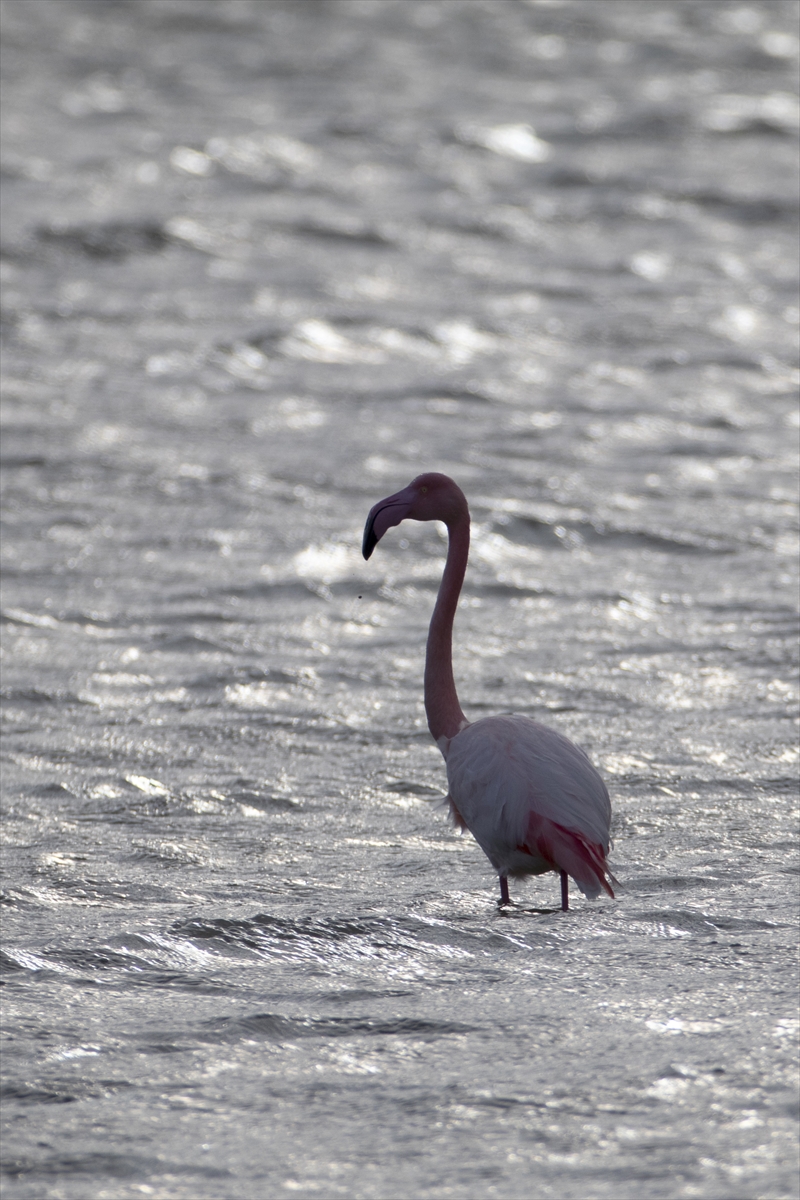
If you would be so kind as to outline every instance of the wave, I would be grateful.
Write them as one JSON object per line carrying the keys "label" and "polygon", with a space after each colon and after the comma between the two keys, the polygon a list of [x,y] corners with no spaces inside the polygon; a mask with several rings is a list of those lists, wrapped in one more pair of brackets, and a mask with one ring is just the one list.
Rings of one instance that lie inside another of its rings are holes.
{"label": "wave", "polygon": [[416,1040],[431,1041],[446,1036],[475,1032],[480,1027],[453,1021],[440,1021],[411,1018],[398,1018],[383,1020],[361,1017],[289,1017],[274,1013],[256,1013],[240,1018],[222,1018],[206,1023],[203,1040],[234,1042],[255,1037],[278,1042],[288,1042],[306,1038],[318,1038],[325,1039],[386,1036],[391,1037],[410,1037]]}

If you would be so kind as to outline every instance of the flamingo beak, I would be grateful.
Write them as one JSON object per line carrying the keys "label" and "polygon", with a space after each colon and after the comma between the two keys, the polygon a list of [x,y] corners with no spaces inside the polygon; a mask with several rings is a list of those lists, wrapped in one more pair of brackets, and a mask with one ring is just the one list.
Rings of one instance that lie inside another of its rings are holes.
{"label": "flamingo beak", "polygon": [[415,496],[408,487],[401,491],[380,501],[370,510],[365,527],[362,544],[362,556],[368,560],[378,542],[390,527],[400,524],[409,515]]}

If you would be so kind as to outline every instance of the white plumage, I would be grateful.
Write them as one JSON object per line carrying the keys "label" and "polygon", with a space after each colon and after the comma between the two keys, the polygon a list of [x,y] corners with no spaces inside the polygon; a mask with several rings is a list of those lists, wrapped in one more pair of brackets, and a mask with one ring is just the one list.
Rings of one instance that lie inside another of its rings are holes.
{"label": "white plumage", "polygon": [[500,875],[540,874],[557,868],[568,870],[585,896],[595,898],[603,887],[610,892],[598,867],[596,849],[608,853],[611,807],[607,789],[585,752],[557,731],[519,714],[487,717],[466,726],[442,748],[446,760],[450,800],[455,818],[468,828]]}

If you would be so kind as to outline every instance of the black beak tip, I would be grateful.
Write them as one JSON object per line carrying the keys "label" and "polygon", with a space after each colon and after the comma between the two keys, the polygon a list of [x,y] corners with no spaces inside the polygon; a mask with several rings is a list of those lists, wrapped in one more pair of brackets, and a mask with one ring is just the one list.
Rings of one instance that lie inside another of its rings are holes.
{"label": "black beak tip", "polygon": [[370,521],[365,529],[362,544],[362,554],[365,560],[369,560],[378,540],[375,536],[371,522]]}

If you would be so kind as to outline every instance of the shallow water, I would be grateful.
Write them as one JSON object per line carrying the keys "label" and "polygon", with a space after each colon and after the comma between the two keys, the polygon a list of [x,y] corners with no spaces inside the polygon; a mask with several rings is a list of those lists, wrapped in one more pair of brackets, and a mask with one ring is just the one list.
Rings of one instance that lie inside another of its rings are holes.
{"label": "shallow water", "polygon": [[[21,1198],[342,1196],[636,1198],[796,1197],[796,858],[797,6],[640,0],[257,2],[8,2],[4,6],[4,806],[4,1196]],[[587,747],[612,791],[617,897],[559,911],[556,875],[512,885],[513,911],[496,910],[497,883],[476,844],[447,826],[444,765],[425,728],[421,680],[425,634],[446,546],[434,525],[393,529],[366,565],[358,550],[368,508],[424,468],[452,473],[471,500],[474,546],[455,633],[457,682],[467,715],[518,710],[550,723]]]}

